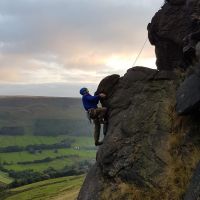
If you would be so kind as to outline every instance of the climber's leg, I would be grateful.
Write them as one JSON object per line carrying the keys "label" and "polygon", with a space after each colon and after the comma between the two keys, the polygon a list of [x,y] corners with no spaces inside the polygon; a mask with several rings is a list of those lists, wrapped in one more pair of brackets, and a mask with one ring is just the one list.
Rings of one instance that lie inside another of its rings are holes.
{"label": "climber's leg", "polygon": [[105,123],[103,125],[103,133],[105,137],[107,132],[108,126],[108,122],[106,120]]}
{"label": "climber's leg", "polygon": [[97,118],[93,120],[95,126],[94,133],[94,137],[95,145],[97,146],[102,144],[104,143],[99,141],[100,134],[101,126],[100,122],[98,118]]}

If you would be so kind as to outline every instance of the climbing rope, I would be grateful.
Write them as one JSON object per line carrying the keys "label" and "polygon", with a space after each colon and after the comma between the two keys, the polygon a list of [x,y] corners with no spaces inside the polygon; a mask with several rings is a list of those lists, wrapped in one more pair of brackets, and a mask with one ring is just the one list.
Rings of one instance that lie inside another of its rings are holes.
{"label": "climbing rope", "polygon": [[133,67],[134,67],[142,52],[147,42],[148,38],[148,36],[145,40],[144,44],[143,44],[141,49],[134,62],[132,66]]}

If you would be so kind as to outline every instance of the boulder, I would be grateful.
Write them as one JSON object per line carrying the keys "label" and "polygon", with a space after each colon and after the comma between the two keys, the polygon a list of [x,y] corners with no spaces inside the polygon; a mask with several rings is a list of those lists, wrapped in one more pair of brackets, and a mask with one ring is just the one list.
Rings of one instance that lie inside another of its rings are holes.
{"label": "boulder", "polygon": [[200,78],[196,73],[191,75],[187,78],[186,78],[179,88],[177,92],[176,102],[177,102],[176,106],[176,110],[178,114],[188,114],[198,110],[199,109],[200,101]]}

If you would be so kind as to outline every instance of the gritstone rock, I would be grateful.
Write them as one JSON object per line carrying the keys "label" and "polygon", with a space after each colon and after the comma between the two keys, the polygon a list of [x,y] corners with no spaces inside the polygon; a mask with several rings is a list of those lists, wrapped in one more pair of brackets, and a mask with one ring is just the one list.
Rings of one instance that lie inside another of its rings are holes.
{"label": "gritstone rock", "polygon": [[187,36],[193,31],[192,22],[191,16],[195,13],[194,5],[198,0],[193,1],[193,4],[186,3],[186,0],[168,0],[162,7],[155,15],[152,19],[151,23],[148,26],[148,33],[151,44],[155,46],[155,51],[157,59],[156,63],[159,70],[172,70],[175,68],[180,67],[184,68],[187,67],[187,63],[184,57],[183,53],[183,49],[184,43],[183,39]]}
{"label": "gritstone rock", "polygon": [[[148,33],[151,44],[155,46],[158,70],[151,69],[143,67],[134,67],[128,70],[124,76],[112,75],[107,77],[101,81],[96,93],[104,92],[108,96],[101,103],[109,109],[108,116],[108,130],[103,145],[99,148],[96,158],[96,163],[89,172],[79,193],[78,200],[158,200],[177,200],[181,199],[190,200],[197,200],[200,196],[199,182],[200,142],[200,114],[191,112],[198,107],[200,100],[200,80],[198,71],[190,75],[181,85],[177,93],[177,89],[182,81],[182,74],[176,68],[188,68],[188,63],[183,54],[184,40],[182,40],[198,28],[193,26],[193,17],[199,15],[199,0],[167,0],[159,11],[156,13],[148,27]],[[183,116],[177,114],[176,109],[179,114],[188,113],[191,115]]]}
{"label": "gritstone rock", "polygon": [[[148,199],[176,200],[183,196],[187,189],[191,179],[187,177],[193,175],[192,168],[195,169],[200,155],[196,156],[197,160],[190,162],[191,157],[195,155],[195,148],[199,148],[200,135],[198,133],[199,129],[200,119],[190,119],[190,117],[182,117],[177,116],[174,109],[175,105],[176,90],[178,83],[178,77],[174,72],[160,71],[140,67],[136,67],[128,70],[126,74],[120,78],[117,75],[106,77],[99,85],[98,91],[109,91],[113,93],[106,99],[104,103],[109,108],[108,119],[108,130],[103,144],[99,149],[97,153],[95,166],[91,169],[86,178],[79,194],[78,200],[105,200],[109,199],[116,200]],[[189,130],[191,134],[185,140],[186,136]],[[184,176],[184,184],[179,185]]]}

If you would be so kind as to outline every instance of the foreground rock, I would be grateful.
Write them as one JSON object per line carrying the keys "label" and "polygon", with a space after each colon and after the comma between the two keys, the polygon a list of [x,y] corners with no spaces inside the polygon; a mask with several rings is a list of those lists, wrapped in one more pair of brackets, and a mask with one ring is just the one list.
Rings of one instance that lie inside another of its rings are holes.
{"label": "foreground rock", "polygon": [[197,111],[199,112],[200,100],[200,76],[197,75],[199,74],[194,73],[184,80],[184,81],[179,88],[177,92],[177,102],[176,109],[178,114],[190,114]]}
{"label": "foreground rock", "polygon": [[87,176],[79,195],[78,200],[101,200],[112,199],[116,200],[133,199],[148,199],[177,200],[183,198],[189,186],[191,178],[200,159],[200,154],[199,150],[200,144],[200,120],[198,116],[181,117],[176,115],[175,110],[176,89],[179,84],[179,77],[173,72],[159,71],[146,68],[136,67],[129,70],[124,76],[120,78],[116,75],[108,77],[101,82],[97,91],[109,93],[107,100],[101,102],[109,108],[109,125],[107,135],[102,146],[98,150],[96,163],[90,171]]}

